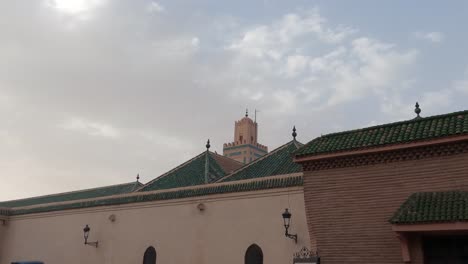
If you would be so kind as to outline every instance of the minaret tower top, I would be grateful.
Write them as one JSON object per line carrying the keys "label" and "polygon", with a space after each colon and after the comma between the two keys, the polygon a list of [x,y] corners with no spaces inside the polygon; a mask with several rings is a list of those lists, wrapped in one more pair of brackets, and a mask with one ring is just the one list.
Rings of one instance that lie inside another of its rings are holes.
{"label": "minaret tower top", "polygon": [[244,163],[248,163],[268,153],[268,148],[263,145],[258,143],[258,126],[257,122],[253,121],[248,115],[248,111],[246,111],[245,117],[235,122],[234,137],[233,142],[229,143],[225,143],[223,147],[223,155]]}

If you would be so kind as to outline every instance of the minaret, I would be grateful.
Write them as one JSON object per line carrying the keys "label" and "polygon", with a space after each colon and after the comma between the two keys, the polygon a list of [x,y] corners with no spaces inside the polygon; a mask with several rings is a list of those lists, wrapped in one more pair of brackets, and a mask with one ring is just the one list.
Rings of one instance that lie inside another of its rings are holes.
{"label": "minaret", "polygon": [[243,163],[248,163],[268,153],[268,147],[258,143],[258,124],[250,118],[248,116],[248,111],[246,111],[245,117],[240,120],[235,122],[234,138],[233,142],[229,143],[225,143],[223,146],[223,155]]}

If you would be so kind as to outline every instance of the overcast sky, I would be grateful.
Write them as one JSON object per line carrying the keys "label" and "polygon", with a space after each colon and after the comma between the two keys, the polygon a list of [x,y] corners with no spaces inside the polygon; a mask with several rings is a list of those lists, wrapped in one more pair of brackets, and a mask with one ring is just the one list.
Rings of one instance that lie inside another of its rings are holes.
{"label": "overcast sky", "polygon": [[468,109],[468,36],[466,32],[468,5],[466,1],[310,1],[218,1],[136,0],[132,1],[100,0],[0,0],[0,200],[4,200],[134,181],[137,173],[146,182],[203,151],[207,138],[211,139],[212,149],[222,153],[222,144],[232,140],[234,121],[244,115],[245,108],[258,109],[259,141],[273,149],[291,140],[291,127],[296,124],[299,140],[305,143],[321,134],[414,118],[414,102],[419,101],[424,116]]}

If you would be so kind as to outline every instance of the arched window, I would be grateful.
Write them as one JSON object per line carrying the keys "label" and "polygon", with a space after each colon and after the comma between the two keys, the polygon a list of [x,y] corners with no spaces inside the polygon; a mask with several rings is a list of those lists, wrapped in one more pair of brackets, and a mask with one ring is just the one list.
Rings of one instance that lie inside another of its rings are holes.
{"label": "arched window", "polygon": [[252,244],[247,250],[245,256],[245,264],[263,264],[263,254],[261,249],[258,245],[254,244]]}
{"label": "arched window", "polygon": [[143,264],[156,264],[156,251],[154,247],[151,246],[147,248],[144,254]]}

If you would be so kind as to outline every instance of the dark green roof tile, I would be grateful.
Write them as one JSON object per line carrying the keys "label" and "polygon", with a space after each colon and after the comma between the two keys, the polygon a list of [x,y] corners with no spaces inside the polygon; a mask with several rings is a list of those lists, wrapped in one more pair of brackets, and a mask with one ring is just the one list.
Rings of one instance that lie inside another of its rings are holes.
{"label": "dark green roof tile", "polygon": [[412,194],[401,206],[390,220],[391,224],[416,224],[423,223],[446,222],[468,221],[468,192],[456,191],[449,191],[445,192],[424,192]]}
{"label": "dark green roof tile", "polygon": [[47,204],[35,207],[27,208],[13,208],[7,211],[8,215],[20,215],[56,211],[85,208],[101,206],[107,206],[143,202],[186,198],[218,194],[240,192],[244,192],[269,189],[283,188],[299,186],[303,186],[303,180],[302,176],[292,176],[273,179],[272,178],[260,179],[256,181],[242,181],[229,183],[220,185],[218,184],[211,184],[183,189],[169,190],[165,190],[153,192],[136,192],[125,196],[109,197],[99,199],[82,201],[71,202],[62,204]]}
{"label": "dark green roof tile", "polygon": [[11,209],[9,208],[0,208],[0,216],[9,216],[11,211]]}
{"label": "dark green roof tile", "polygon": [[209,152],[209,183],[214,182],[229,173],[228,169],[237,168],[241,167],[242,164],[232,159],[210,152],[205,151],[199,155],[148,183],[138,190],[140,192],[146,191],[167,189],[205,184],[205,165],[207,154]]}
{"label": "dark green roof tile", "polygon": [[468,110],[465,111],[404,121],[337,133],[328,134],[317,138],[311,141],[295,152],[296,157],[314,155],[378,147],[395,144],[401,144],[457,135],[468,134]]}
{"label": "dark green roof tile", "polygon": [[294,140],[281,146],[262,157],[233,172],[233,173],[219,180],[218,182],[224,182],[248,179],[258,178],[278,175],[282,175],[300,172],[302,171],[302,167],[293,161],[293,152],[304,145]]}
{"label": "dark green roof tile", "polygon": [[10,208],[13,207],[19,207],[50,203],[69,201],[85,199],[94,198],[113,195],[129,193],[134,191],[138,188],[142,186],[142,184],[138,182],[133,182],[129,183],[108,186],[83,190],[76,191],[49,195],[15,200],[0,202],[0,207]]}

